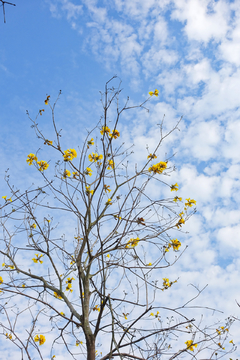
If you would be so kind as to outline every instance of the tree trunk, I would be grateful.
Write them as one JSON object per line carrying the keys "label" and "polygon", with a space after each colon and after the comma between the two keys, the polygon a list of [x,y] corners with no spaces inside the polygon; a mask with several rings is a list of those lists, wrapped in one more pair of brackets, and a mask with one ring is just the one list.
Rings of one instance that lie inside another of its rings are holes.
{"label": "tree trunk", "polygon": [[92,335],[88,335],[86,339],[87,353],[87,360],[95,360],[96,353],[95,352],[95,338],[93,334]]}

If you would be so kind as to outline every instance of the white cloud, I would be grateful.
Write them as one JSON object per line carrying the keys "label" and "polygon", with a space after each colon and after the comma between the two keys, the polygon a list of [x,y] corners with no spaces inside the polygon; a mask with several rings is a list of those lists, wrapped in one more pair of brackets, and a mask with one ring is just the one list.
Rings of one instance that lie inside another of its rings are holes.
{"label": "white cloud", "polygon": [[212,39],[217,41],[222,39],[225,35],[228,29],[228,22],[230,18],[230,11],[229,6],[224,2],[226,1],[211,2],[207,0],[175,0],[174,2],[175,8],[171,15],[172,19],[176,19],[184,23],[185,23],[184,30],[189,40],[194,40],[207,43]]}

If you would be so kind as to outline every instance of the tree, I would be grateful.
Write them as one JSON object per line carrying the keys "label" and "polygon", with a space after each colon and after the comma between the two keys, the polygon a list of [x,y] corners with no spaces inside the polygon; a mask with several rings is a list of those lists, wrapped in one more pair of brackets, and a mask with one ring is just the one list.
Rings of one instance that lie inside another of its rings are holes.
{"label": "tree", "polygon": [[2,5],[3,9],[4,23],[6,23],[5,8],[5,4],[15,6],[17,5],[15,4],[7,1],[1,0],[0,1]]}
{"label": "tree", "polygon": [[[178,184],[168,185],[165,180],[174,169],[170,158],[156,158],[162,143],[174,130],[178,129],[179,121],[174,128],[164,134],[164,122],[158,125],[159,141],[150,151],[147,146],[145,162],[134,166],[130,161],[132,151],[120,142],[119,122],[124,111],[135,109],[147,110],[145,106],[152,96],[158,96],[158,90],[149,93],[148,99],[138,106],[129,106],[129,99],[121,108],[118,101],[122,88],[113,86],[114,77],[106,83],[105,90],[101,95],[103,115],[92,131],[88,132],[80,151],[70,148],[65,150],[62,146],[61,132],[55,120],[55,108],[58,100],[51,106],[49,94],[44,102],[51,110],[55,140],[45,135],[37,122],[46,109],[40,109],[35,121],[28,115],[38,139],[59,156],[55,166],[54,180],[50,180],[52,163],[38,159],[38,152],[28,154],[27,163],[37,169],[43,180],[41,185],[22,192],[12,187],[8,173],[6,180],[11,195],[4,195],[1,220],[3,232],[0,249],[3,258],[1,282],[1,335],[18,347],[22,354],[22,358],[37,359],[56,358],[61,352],[67,358],[92,360],[97,357],[103,360],[112,359],[150,359],[199,358],[200,354],[209,359],[221,357],[224,353],[224,344],[233,320],[229,317],[222,327],[218,323],[208,327],[197,322],[187,314],[190,303],[203,292],[196,288],[196,296],[180,307],[162,306],[158,301],[159,296],[174,287],[178,279],[161,278],[161,270],[175,264],[183,253],[180,240],[171,236],[172,231],[178,231],[182,237],[182,228],[195,211],[196,200],[189,198],[184,201],[179,195],[159,200],[151,190],[150,184],[157,182],[158,186],[167,186],[171,195],[178,190]],[[109,115],[115,118],[110,129]],[[231,351],[235,349],[233,341]]]}

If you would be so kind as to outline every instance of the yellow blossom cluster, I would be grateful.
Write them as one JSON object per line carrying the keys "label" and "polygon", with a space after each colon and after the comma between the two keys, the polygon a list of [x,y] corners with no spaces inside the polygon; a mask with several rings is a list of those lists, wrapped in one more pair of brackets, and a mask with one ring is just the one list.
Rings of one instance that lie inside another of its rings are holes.
{"label": "yellow blossom cluster", "polygon": [[37,161],[38,159],[35,154],[31,153],[30,153],[27,158],[26,162],[30,165],[34,164],[33,163],[33,161]]}
{"label": "yellow blossom cluster", "polygon": [[70,289],[72,288],[72,281],[75,280],[73,277],[71,278],[67,278],[66,285],[67,283],[66,291],[68,291],[72,292],[74,290]]}
{"label": "yellow blossom cluster", "polygon": [[70,171],[66,169],[65,171],[64,169],[63,178],[63,179],[67,179],[66,178],[71,176],[71,172]]}
{"label": "yellow blossom cluster", "polygon": [[49,165],[46,161],[40,160],[42,161],[37,161],[37,163],[39,166],[38,170],[41,171],[42,171],[46,170],[49,166]]}
{"label": "yellow blossom cluster", "polygon": [[133,248],[137,246],[139,241],[139,240],[138,236],[136,239],[130,238],[132,239],[128,240],[128,242],[125,247],[126,249]]}
{"label": "yellow blossom cluster", "polygon": [[54,292],[54,296],[59,299],[63,299],[62,298],[57,292]]}
{"label": "yellow blossom cluster", "polygon": [[150,153],[147,158],[152,160],[158,157],[154,154]]}
{"label": "yellow blossom cluster", "polygon": [[220,335],[223,333],[230,331],[228,330],[230,329],[223,327],[225,326],[221,326],[220,329],[216,329],[217,334]]}
{"label": "yellow blossom cluster", "polygon": [[170,282],[168,278],[163,278],[163,287],[165,287],[161,290],[167,289],[172,286],[172,284],[177,282],[177,280],[176,280],[172,282],[173,281]]}
{"label": "yellow blossom cluster", "polygon": [[3,262],[2,267],[13,269],[15,268],[14,265],[8,265],[4,263]]}
{"label": "yellow blossom cluster", "polygon": [[87,195],[90,194],[92,195],[94,192],[94,190],[90,190],[90,186],[86,186],[86,193]]}
{"label": "yellow blossom cluster", "polygon": [[112,199],[110,197],[107,202],[106,201],[105,205],[112,205]]}
{"label": "yellow blossom cluster", "polygon": [[76,346],[79,346],[79,344],[83,344],[83,342],[78,340],[76,342]]}
{"label": "yellow blossom cluster", "polygon": [[196,344],[193,344],[193,340],[188,340],[184,343],[187,345],[187,349],[191,351],[194,351],[194,346],[195,348],[199,345]]}
{"label": "yellow blossom cluster", "polygon": [[91,168],[87,167],[84,173],[87,175],[92,176],[92,172]]}
{"label": "yellow blossom cluster", "polygon": [[155,174],[161,174],[167,167],[167,162],[162,162],[162,161],[158,163],[149,167],[148,171],[151,172],[153,172]]}
{"label": "yellow blossom cluster", "polygon": [[158,96],[159,92],[156,88],[154,92],[150,91],[149,94],[151,96],[156,95],[154,96]]}
{"label": "yellow blossom cluster", "polygon": [[46,139],[45,138],[44,144],[51,145],[53,144],[53,141]]}
{"label": "yellow blossom cluster", "polygon": [[38,159],[36,155],[32,153],[30,153],[27,157],[27,158],[26,162],[30,165],[32,165],[34,160],[35,162],[36,160],[37,165],[39,166],[38,170],[41,171],[42,171],[46,170],[49,166],[49,165],[46,161],[40,160],[42,161],[38,161]]}
{"label": "yellow blossom cluster", "polygon": [[93,309],[93,311],[96,311],[100,312],[100,307],[97,305],[95,305]]}
{"label": "yellow blossom cluster", "polygon": [[38,262],[42,264],[44,262],[40,259],[45,255],[40,254],[42,255],[35,254],[36,256],[36,258],[31,259],[35,262],[33,263],[38,263]]}
{"label": "yellow blossom cluster", "polygon": [[182,201],[182,197],[175,196],[173,200],[174,202],[181,201]]}
{"label": "yellow blossom cluster", "polygon": [[112,134],[110,128],[107,126],[102,126],[102,129],[100,131],[101,135],[107,134],[110,138],[114,138],[115,139],[118,137],[120,137],[120,134],[118,130],[114,129],[112,132]]}
{"label": "yellow blossom cluster", "polygon": [[49,105],[48,104],[50,97],[50,95],[48,95],[45,100],[45,102],[44,100],[45,105]]}
{"label": "yellow blossom cluster", "polygon": [[3,282],[3,279],[0,275],[0,284],[4,283]]}
{"label": "yellow blossom cluster", "polygon": [[68,149],[64,151],[64,156],[63,154],[64,161],[72,161],[74,157],[75,158],[77,157],[77,153],[75,149]]}
{"label": "yellow blossom cluster", "polygon": [[93,153],[93,151],[91,155],[90,153],[88,156],[90,162],[97,162],[103,158],[103,155],[102,154],[98,155],[97,153]]}
{"label": "yellow blossom cluster", "polygon": [[183,213],[179,214],[180,218],[177,224],[176,225],[178,229],[184,224],[185,224],[185,220],[182,218],[182,214]]}
{"label": "yellow blossom cluster", "polygon": [[87,147],[89,150],[89,145],[94,145],[94,140],[92,137],[91,140],[87,141]]}
{"label": "yellow blossom cluster", "polygon": [[193,204],[196,205],[196,201],[193,199],[189,199],[191,198],[185,200],[187,201],[185,204],[185,206],[192,207]]}
{"label": "yellow blossom cluster", "polygon": [[105,193],[110,192],[111,192],[110,185],[104,185],[104,189]]}
{"label": "yellow blossom cluster", "polygon": [[45,336],[41,335],[37,335],[34,337],[34,341],[37,342],[39,342],[39,345],[43,345],[44,344],[46,340]]}
{"label": "yellow blossom cluster", "polygon": [[108,160],[108,165],[107,170],[110,170],[114,168],[114,161],[112,160]]}
{"label": "yellow blossom cluster", "polygon": [[5,333],[7,334],[5,334],[6,338],[7,338],[11,340],[12,340],[12,334]]}
{"label": "yellow blossom cluster", "polygon": [[173,239],[169,241],[171,242],[167,244],[169,245],[166,246],[164,251],[167,252],[168,252],[171,247],[172,247],[174,251],[178,251],[179,247],[180,249],[181,243],[178,239]]}
{"label": "yellow blossom cluster", "polygon": [[11,197],[7,199],[7,196],[2,196],[2,198],[6,201],[4,202],[9,202],[7,201],[11,202],[12,202],[12,201]]}
{"label": "yellow blossom cluster", "polygon": [[176,184],[170,186],[172,192],[173,191],[178,191],[179,190],[178,187],[179,186],[176,182]]}
{"label": "yellow blossom cluster", "polygon": [[152,311],[150,314],[150,316],[154,316],[155,318],[159,318],[159,316],[160,312],[158,310],[155,315]]}

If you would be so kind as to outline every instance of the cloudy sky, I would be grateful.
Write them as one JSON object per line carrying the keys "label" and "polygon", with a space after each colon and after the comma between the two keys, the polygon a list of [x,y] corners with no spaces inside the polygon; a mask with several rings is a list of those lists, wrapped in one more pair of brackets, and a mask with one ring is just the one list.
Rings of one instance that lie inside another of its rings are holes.
{"label": "cloudy sky", "polygon": [[[152,98],[148,105],[150,112],[135,112],[122,120],[121,129],[128,143],[135,142],[134,162],[140,162],[146,146],[157,140],[156,127],[165,114],[165,128],[170,130],[183,115],[178,131],[168,138],[159,155],[176,153],[174,160],[176,171],[169,180],[172,184],[179,182],[179,196],[196,199],[197,203],[197,214],[189,220],[184,229],[190,233],[181,236],[181,240],[188,248],[181,260],[172,270],[172,275],[181,273],[181,286],[187,290],[190,283],[203,287],[208,284],[200,302],[223,311],[225,318],[229,315],[239,316],[240,310],[235,301],[240,302],[239,282],[240,260],[240,121],[239,96],[240,74],[240,12],[239,1],[223,0],[114,0],[110,1],[86,0],[45,0],[41,1],[16,0],[16,7],[5,5],[6,15],[6,25],[0,15],[1,42],[0,47],[1,110],[0,115],[1,130],[0,134],[1,174],[3,179],[5,169],[10,168],[11,179],[23,189],[23,184],[29,184],[37,178],[25,162],[28,152],[34,152],[41,146],[36,141],[26,110],[34,117],[43,106],[46,94],[50,94],[52,99],[56,98],[60,89],[62,93],[57,110],[57,122],[62,127],[67,147],[76,146],[83,137],[83,128],[94,126],[101,116],[101,108],[99,90],[103,90],[105,82],[116,74],[122,81],[122,99],[129,97],[132,105],[145,101],[150,90],[159,89],[159,96]],[[240,345],[239,321],[231,330],[234,341]],[[42,128],[47,131],[49,122],[48,114],[41,117]],[[1,182],[1,192],[5,193],[7,187]]]}

